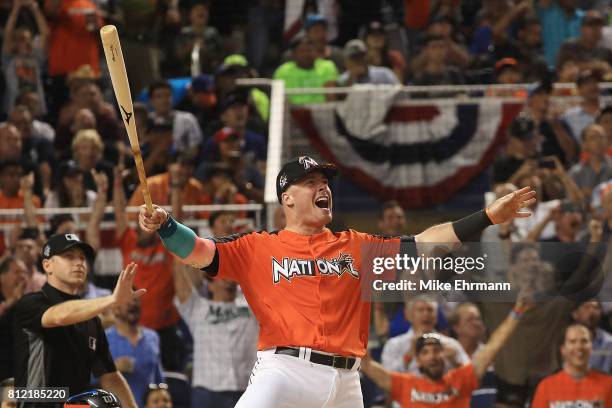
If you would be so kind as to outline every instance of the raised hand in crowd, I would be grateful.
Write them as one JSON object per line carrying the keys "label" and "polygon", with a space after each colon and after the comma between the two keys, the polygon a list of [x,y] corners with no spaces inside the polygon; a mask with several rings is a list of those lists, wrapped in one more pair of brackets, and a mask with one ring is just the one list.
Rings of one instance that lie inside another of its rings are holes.
{"label": "raised hand in crowd", "polygon": [[107,202],[108,178],[106,174],[101,171],[99,172],[92,168],[91,173],[96,185],[97,195],[92,209],[91,216],[87,224],[86,233],[86,242],[92,246],[97,253],[101,246],[100,237],[100,224],[103,218]]}
{"label": "raised hand in crowd", "polygon": [[38,227],[36,216],[36,211],[34,203],[34,196],[33,192],[34,182],[34,173],[30,172],[20,178],[20,189],[23,195],[24,199],[24,216],[27,227]]}
{"label": "raised hand in crowd", "polygon": [[603,235],[603,222],[600,220],[594,218],[592,219],[591,219],[588,226],[589,232],[589,242],[592,243],[596,243],[601,242]]}

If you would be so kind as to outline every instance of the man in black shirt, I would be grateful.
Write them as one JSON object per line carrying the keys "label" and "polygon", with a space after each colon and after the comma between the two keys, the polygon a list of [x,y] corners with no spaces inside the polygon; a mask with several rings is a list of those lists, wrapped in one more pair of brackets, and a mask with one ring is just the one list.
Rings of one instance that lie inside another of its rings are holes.
{"label": "man in black shirt", "polygon": [[25,264],[20,260],[14,256],[7,256],[0,264],[0,381],[14,377],[14,354],[12,350],[13,336],[14,306],[23,295],[26,289],[27,283],[27,272]]}
{"label": "man in black shirt", "polygon": [[76,294],[87,277],[88,261],[93,261],[94,251],[90,246],[80,241],[76,234],[60,234],[50,237],[43,249],[43,267],[49,279],[41,291],[25,295],[15,306],[14,346],[15,356],[15,386],[34,390],[46,387],[69,387],[68,394],[73,395],[88,390],[91,375],[98,377],[101,387],[115,394],[121,400],[123,407],[137,407],[134,398],[123,376],[117,371],[108,347],[108,343],[98,315],[113,307],[125,304],[145,293],[142,289],[136,292],[132,290],[136,266],[130,263],[121,273],[113,294],[102,298],[83,300]]}

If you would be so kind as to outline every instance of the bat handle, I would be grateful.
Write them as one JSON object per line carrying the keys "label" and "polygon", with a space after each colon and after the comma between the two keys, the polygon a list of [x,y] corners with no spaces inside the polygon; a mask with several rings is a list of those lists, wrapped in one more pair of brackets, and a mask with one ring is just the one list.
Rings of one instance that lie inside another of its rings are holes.
{"label": "bat handle", "polygon": [[138,152],[134,152],[134,157],[141,187],[142,192],[143,194],[144,200],[147,210],[152,215],[154,211],[149,189],[148,188],[147,180],[144,168],[144,164],[139,150]]}

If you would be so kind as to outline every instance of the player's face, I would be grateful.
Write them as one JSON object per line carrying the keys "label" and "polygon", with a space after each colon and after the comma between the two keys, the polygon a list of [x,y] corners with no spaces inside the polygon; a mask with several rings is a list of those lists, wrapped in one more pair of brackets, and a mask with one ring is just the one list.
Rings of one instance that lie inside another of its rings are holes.
{"label": "player's face", "polygon": [[48,278],[50,282],[60,285],[60,289],[64,288],[80,288],[85,281],[87,277],[88,266],[85,254],[80,248],[74,247],[58,255],[53,256],[49,259],[43,261],[43,267],[48,274]]}
{"label": "player's face", "polygon": [[301,180],[291,185],[286,192],[290,197],[287,203],[288,207],[293,208],[294,212],[299,218],[302,224],[312,226],[318,226],[322,227],[328,224],[332,219],[332,197],[327,178],[323,173],[315,172],[308,175]]}
{"label": "player's face", "polygon": [[421,351],[417,354],[417,362],[421,372],[431,379],[436,380],[440,379],[444,372],[443,348],[439,345],[431,344],[429,345],[425,345]]}
{"label": "player's face", "polygon": [[564,342],[561,348],[561,352],[564,363],[576,368],[581,368],[586,369],[588,366],[590,357],[592,350],[592,345],[590,333],[585,327],[581,327],[572,327],[567,330]]}

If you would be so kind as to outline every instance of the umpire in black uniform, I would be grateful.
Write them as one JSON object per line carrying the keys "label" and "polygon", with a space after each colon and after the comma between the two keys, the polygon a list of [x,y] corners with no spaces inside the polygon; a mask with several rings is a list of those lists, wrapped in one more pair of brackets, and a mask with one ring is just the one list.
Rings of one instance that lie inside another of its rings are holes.
{"label": "umpire in black uniform", "polygon": [[134,293],[132,285],[136,267],[131,263],[121,272],[113,294],[102,298],[83,300],[76,294],[87,278],[88,264],[94,257],[94,250],[74,234],[60,234],[51,236],[43,248],[43,267],[48,279],[41,291],[25,295],[15,306],[14,346],[15,354],[15,386],[34,390],[46,387],[68,387],[68,395],[74,395],[89,389],[91,375],[98,377],[101,387],[117,396],[124,407],[137,407],[132,394],[124,378],[116,368],[109,350],[107,339],[98,315],[111,308],[127,303],[146,292],[142,289]]}

